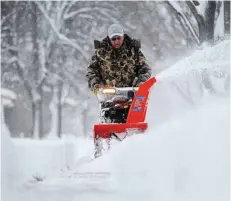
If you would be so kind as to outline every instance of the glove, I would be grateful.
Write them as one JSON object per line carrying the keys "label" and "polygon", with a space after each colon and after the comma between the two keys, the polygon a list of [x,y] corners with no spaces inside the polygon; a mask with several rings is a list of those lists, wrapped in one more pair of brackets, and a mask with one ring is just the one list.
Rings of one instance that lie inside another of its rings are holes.
{"label": "glove", "polygon": [[106,86],[109,87],[115,87],[116,83],[116,80],[113,80],[111,81],[107,79],[106,82]]}
{"label": "glove", "polygon": [[100,85],[99,84],[95,84],[93,88],[93,91],[95,95],[97,95],[100,88]]}

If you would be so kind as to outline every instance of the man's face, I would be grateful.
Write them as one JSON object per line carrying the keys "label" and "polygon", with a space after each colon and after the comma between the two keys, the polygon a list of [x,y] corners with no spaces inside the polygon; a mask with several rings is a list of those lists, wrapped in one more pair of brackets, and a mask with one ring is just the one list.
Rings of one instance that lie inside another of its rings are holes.
{"label": "man's face", "polygon": [[112,47],[117,49],[121,47],[123,43],[124,39],[124,36],[114,36],[110,39],[111,45],[112,43]]}

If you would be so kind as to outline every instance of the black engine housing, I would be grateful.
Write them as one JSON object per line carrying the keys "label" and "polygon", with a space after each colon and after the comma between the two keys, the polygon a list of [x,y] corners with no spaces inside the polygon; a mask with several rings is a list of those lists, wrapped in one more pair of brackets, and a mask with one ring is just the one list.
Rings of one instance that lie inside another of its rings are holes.
{"label": "black engine housing", "polygon": [[127,118],[129,110],[129,106],[128,108],[118,108],[114,107],[112,108],[108,109],[110,110],[105,111],[104,117],[111,120],[112,123],[126,123]]}

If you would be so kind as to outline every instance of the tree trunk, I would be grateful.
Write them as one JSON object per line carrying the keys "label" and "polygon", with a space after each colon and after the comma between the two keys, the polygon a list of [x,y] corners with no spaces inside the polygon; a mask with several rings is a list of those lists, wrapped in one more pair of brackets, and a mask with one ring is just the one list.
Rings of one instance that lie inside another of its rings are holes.
{"label": "tree trunk", "polygon": [[190,1],[186,1],[186,3],[190,9],[193,15],[197,22],[199,31],[199,37],[200,43],[203,43],[206,39],[206,34],[205,36],[206,31],[204,30],[206,30],[205,23],[203,16],[200,15],[197,10],[195,6],[199,5],[197,1],[194,1],[193,3]]}
{"label": "tree trunk", "polygon": [[43,94],[42,87],[41,87],[37,89],[36,90],[33,95],[34,95],[32,102],[32,138],[37,139],[41,139],[43,136],[43,117],[42,112],[43,114],[42,104],[43,102],[41,96],[42,98]]}
{"label": "tree trunk", "polygon": [[34,115],[33,126],[34,124],[33,133],[33,138],[36,139],[40,139],[41,137],[42,130],[41,127],[41,105],[42,107],[41,100],[40,102],[39,100],[35,102],[34,105],[34,112],[33,110]]}
{"label": "tree trunk", "polygon": [[225,35],[229,35],[230,33],[230,1],[224,1],[224,29]]}
{"label": "tree trunk", "polygon": [[214,28],[215,24],[214,23],[215,19],[216,3],[215,1],[208,1],[208,2],[205,12],[205,16],[206,32],[206,40],[209,42],[213,43],[214,39]]}
{"label": "tree trunk", "polygon": [[33,64],[32,69],[33,69],[32,73],[34,86],[35,90],[33,94],[33,101],[32,106],[34,110],[32,116],[33,114],[34,119],[33,128],[33,137],[37,139],[41,138],[43,134],[43,130],[42,125],[43,127],[42,121],[43,117],[42,116],[42,95],[43,97],[42,89],[42,85],[40,82],[40,71],[39,52],[39,47],[38,40],[39,42],[38,29],[38,13],[37,6],[35,2],[31,2],[32,10],[32,20],[31,18],[32,26],[32,34],[33,54]]}
{"label": "tree trunk", "polygon": [[57,79],[56,82],[53,87],[53,95],[52,100],[50,105],[50,109],[52,114],[52,119],[51,128],[50,137],[61,137],[62,127],[62,105],[61,101],[62,95],[62,90],[63,84],[61,80],[59,79]]}
{"label": "tree trunk", "polygon": [[32,65],[33,73],[32,71],[35,84],[36,85],[38,85],[39,77],[39,68],[40,70],[39,61],[39,48],[38,39],[39,41],[38,32],[38,28],[37,11],[37,7],[35,3],[33,1],[31,4],[33,13],[32,14],[32,34],[33,52],[33,67]]}
{"label": "tree trunk", "polygon": [[88,136],[88,128],[87,130],[88,126],[88,106],[87,102],[83,102],[82,107],[82,120],[83,134],[84,138],[87,138]]}
{"label": "tree trunk", "polygon": [[32,139],[34,137],[35,123],[35,114],[36,108],[36,104],[32,99],[32,105],[31,103],[32,111],[32,125],[31,129],[30,136]]}
{"label": "tree trunk", "polygon": [[43,91],[42,84],[38,89],[38,91],[40,98],[38,102],[37,101],[38,107],[37,105],[39,113],[38,119],[39,123],[38,129],[39,135],[40,140],[43,136]]}
{"label": "tree trunk", "polygon": [[62,126],[62,104],[61,100],[62,96],[62,90],[63,84],[61,80],[58,80],[57,89],[58,89],[57,94],[58,99],[57,108],[57,113],[58,117],[57,120],[57,136],[61,138]]}

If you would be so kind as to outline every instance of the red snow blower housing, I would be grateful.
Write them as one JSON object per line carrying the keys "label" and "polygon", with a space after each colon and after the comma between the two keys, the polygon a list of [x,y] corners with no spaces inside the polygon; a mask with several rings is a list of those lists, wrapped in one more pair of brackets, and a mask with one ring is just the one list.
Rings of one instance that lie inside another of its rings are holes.
{"label": "red snow blower housing", "polygon": [[113,137],[118,140],[122,142],[120,135],[125,135],[129,133],[137,133],[135,132],[143,133],[147,129],[148,125],[145,121],[147,107],[150,90],[156,81],[157,80],[153,77],[137,87],[113,88],[114,87],[104,88],[100,89],[97,95],[98,99],[100,103],[100,123],[95,125],[94,126],[94,138],[96,150],[95,156],[100,155],[101,151],[100,142],[101,139],[110,139]]}

